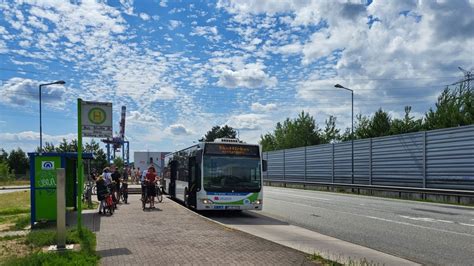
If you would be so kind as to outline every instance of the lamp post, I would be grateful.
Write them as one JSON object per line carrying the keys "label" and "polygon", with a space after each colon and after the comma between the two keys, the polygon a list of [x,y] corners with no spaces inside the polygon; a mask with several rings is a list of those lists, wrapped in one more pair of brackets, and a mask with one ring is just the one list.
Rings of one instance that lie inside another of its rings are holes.
{"label": "lamp post", "polygon": [[39,86],[39,105],[40,123],[40,153],[41,155],[43,151],[42,146],[42,95],[41,90],[43,86],[54,85],[59,84],[57,85],[62,85],[66,83],[66,82],[61,80],[59,81],[49,83],[41,84]]}
{"label": "lamp post", "polygon": [[352,160],[351,167],[351,179],[352,185],[354,182],[354,131],[354,95],[353,90],[345,87],[339,84],[337,84],[333,87],[344,89],[351,92],[351,162]]}

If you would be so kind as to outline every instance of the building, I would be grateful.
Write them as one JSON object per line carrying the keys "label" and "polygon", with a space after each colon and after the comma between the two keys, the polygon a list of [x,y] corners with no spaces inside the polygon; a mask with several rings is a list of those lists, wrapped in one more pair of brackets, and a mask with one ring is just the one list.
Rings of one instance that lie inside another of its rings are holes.
{"label": "building", "polygon": [[148,169],[149,166],[153,165],[160,176],[162,176],[162,173],[164,165],[164,156],[170,152],[166,152],[144,151],[137,151],[135,152],[134,153],[134,166],[135,168],[139,167],[141,171]]}

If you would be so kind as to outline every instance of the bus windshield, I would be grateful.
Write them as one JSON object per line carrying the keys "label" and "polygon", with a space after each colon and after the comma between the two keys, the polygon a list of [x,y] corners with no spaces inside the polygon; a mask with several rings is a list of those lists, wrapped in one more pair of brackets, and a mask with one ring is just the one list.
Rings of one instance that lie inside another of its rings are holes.
{"label": "bus windshield", "polygon": [[229,156],[204,156],[204,179],[203,177],[204,189],[207,191],[222,192],[256,192],[260,191],[261,183],[260,159],[258,158]]}

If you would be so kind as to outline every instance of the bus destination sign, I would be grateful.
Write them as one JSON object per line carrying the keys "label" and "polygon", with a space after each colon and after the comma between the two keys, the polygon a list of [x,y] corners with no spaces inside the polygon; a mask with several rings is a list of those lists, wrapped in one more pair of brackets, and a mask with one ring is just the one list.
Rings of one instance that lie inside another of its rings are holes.
{"label": "bus destination sign", "polygon": [[205,154],[220,155],[229,155],[250,156],[254,156],[258,157],[259,155],[259,146],[242,145],[228,144],[207,144],[205,150]]}

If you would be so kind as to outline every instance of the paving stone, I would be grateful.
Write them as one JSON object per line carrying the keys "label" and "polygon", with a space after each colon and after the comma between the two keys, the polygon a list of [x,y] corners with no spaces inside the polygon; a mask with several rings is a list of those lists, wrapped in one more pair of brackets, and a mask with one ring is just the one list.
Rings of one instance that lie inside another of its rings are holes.
{"label": "paving stone", "polygon": [[97,250],[101,257],[101,265],[312,265],[306,254],[254,236],[249,234],[228,228],[203,218],[171,200],[165,198],[162,203],[154,204],[158,209],[142,211],[139,195],[129,195],[130,205],[120,205],[118,210],[111,216],[100,216],[100,222],[95,222],[94,225],[97,236]]}

